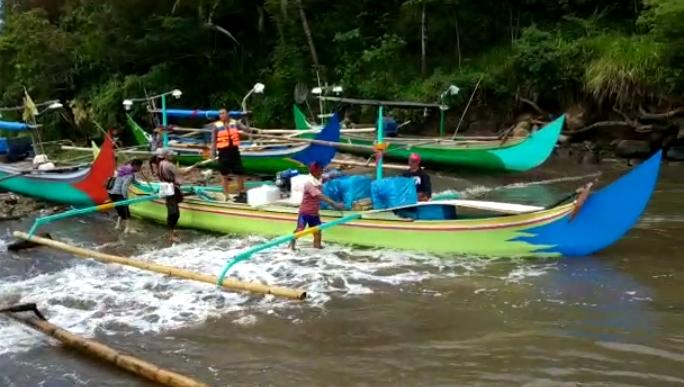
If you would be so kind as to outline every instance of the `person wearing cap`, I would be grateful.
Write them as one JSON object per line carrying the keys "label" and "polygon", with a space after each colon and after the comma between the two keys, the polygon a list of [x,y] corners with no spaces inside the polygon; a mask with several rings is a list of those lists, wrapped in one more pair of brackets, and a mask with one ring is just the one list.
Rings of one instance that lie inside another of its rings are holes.
{"label": "person wearing cap", "polygon": [[163,133],[164,129],[161,127],[157,127],[153,130],[152,137],[152,138],[150,142],[150,150],[153,152],[163,147]]}
{"label": "person wearing cap", "polygon": [[403,175],[401,176],[414,178],[419,201],[430,201],[432,194],[431,183],[429,175],[424,170],[421,165],[421,159],[419,155],[415,153],[412,153],[409,158],[408,163],[409,169],[401,174]]}
{"label": "person wearing cap", "polygon": [[[130,185],[136,183],[135,174],[141,171],[143,161],[139,159],[133,159],[128,163],[118,168],[111,187],[107,191],[112,202],[117,202],[129,199],[128,198],[128,189]],[[128,204],[114,207],[118,215],[115,229],[120,231],[123,222],[124,228],[124,234],[131,232],[130,223],[131,216]]]}
{"label": "person wearing cap", "polygon": [[219,110],[219,120],[213,123],[212,140],[212,154],[218,153],[218,159],[219,169],[222,179],[222,184],[224,193],[227,200],[229,193],[230,174],[235,174],[238,188],[238,195],[235,201],[245,203],[247,198],[244,183],[244,171],[241,160],[240,148],[240,133],[247,128],[237,120],[242,116],[242,112],[236,112],[232,111],[229,113],[224,109]]}
{"label": "person wearing cap", "polygon": [[159,177],[159,167],[160,163],[164,158],[164,148],[160,147],[154,150],[152,155],[148,162],[150,169],[152,173],[152,176],[157,177]]}
{"label": "person wearing cap", "polygon": [[176,226],[180,217],[179,203],[183,201],[183,196],[177,176],[179,175],[175,165],[173,163],[175,152],[169,149],[162,149],[162,158],[158,168],[158,176],[161,182],[172,183],[174,187],[174,195],[166,197],[167,217],[167,226],[170,228],[169,239],[171,243],[176,243],[180,241],[176,233]]}
{"label": "person wearing cap", "polygon": [[[322,183],[321,180],[323,172],[323,168],[317,162],[313,162],[309,165],[309,169],[312,179],[304,185],[303,198],[299,210],[297,224],[295,232],[301,231],[307,227],[315,227],[321,225],[320,214],[319,216],[321,201],[324,201],[333,207],[341,210],[344,207],[342,203],[337,203],[322,193],[321,187]],[[313,247],[318,249],[322,248],[322,235],[321,231],[317,231],[313,234],[314,238]],[[290,241],[290,248],[295,250],[295,240]]]}

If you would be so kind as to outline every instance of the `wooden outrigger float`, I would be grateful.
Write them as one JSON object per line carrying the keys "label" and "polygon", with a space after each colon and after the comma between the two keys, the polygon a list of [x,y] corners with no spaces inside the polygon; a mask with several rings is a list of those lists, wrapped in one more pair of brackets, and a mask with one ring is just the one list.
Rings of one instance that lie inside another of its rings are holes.
{"label": "wooden outrigger float", "polygon": [[[113,263],[137,268],[143,270],[159,273],[179,278],[212,284],[217,284],[217,278],[209,275],[194,272],[179,268],[141,261],[129,258],[98,252],[74,246],[51,239],[35,236],[31,236],[25,232],[15,231],[13,235],[17,238],[70,253],[83,258],[96,260],[105,263]],[[260,283],[252,282],[246,282],[230,279],[226,279],[218,284],[224,290],[249,292],[261,294],[268,294],[289,299],[304,300],[307,295],[305,291],[265,285]]]}
{"label": "wooden outrigger float", "polygon": [[[163,369],[153,364],[114,349],[96,341],[83,338],[76,335],[49,322],[37,308],[36,304],[30,303],[1,308],[0,312],[19,322],[58,340],[68,347],[114,365],[138,376],[165,386],[182,387],[203,387],[208,385],[174,372]],[[23,315],[30,312],[34,315]]]}

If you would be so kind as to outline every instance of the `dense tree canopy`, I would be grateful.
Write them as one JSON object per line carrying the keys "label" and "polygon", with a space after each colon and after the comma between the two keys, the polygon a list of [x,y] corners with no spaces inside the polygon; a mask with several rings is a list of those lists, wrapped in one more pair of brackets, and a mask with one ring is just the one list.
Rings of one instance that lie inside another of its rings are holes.
{"label": "dense tree canopy", "polygon": [[347,96],[434,101],[449,84],[457,84],[463,92],[450,102],[461,107],[478,80],[482,80],[476,103],[508,106],[520,95],[552,110],[582,100],[601,106],[631,106],[642,103],[658,104],[684,92],[684,0],[563,0],[555,2],[542,0],[388,0],[384,1],[274,0],[100,0],[2,0],[0,41],[0,105],[20,104],[25,86],[35,100],[58,98],[70,102],[80,129],[89,131],[86,116],[110,126],[122,122],[121,99],[179,88],[183,90],[183,107],[238,106],[242,97],[256,80],[267,84],[266,94],[252,102],[256,121],[263,124],[289,124],[295,89],[307,90],[319,83],[343,84]]}

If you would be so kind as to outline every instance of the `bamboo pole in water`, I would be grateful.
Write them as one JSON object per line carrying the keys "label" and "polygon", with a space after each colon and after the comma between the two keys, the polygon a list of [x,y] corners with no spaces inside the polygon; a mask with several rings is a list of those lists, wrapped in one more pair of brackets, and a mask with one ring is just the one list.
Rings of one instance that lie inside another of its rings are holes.
{"label": "bamboo pole in water", "polygon": [[[107,263],[114,263],[185,279],[212,284],[217,284],[217,278],[209,275],[194,272],[174,267],[140,261],[129,258],[107,254],[78,247],[50,239],[33,236],[31,238],[27,233],[16,231],[12,234],[17,238],[48,246],[86,258],[90,258]],[[225,289],[236,291],[243,291],[264,294],[270,294],[285,298],[303,300],[306,298],[306,292],[301,290],[272,286],[267,285],[255,282],[246,282],[230,279],[225,279],[220,285]]]}
{"label": "bamboo pole in water", "polygon": [[98,342],[80,337],[51,323],[46,320],[42,319],[34,304],[30,304],[7,308],[8,311],[32,308],[36,312],[37,316],[20,316],[15,313],[8,314],[11,318],[60,341],[66,346],[108,362],[139,376],[166,386],[183,387],[199,387],[208,385],[174,372],[166,370],[145,361],[118,351]]}

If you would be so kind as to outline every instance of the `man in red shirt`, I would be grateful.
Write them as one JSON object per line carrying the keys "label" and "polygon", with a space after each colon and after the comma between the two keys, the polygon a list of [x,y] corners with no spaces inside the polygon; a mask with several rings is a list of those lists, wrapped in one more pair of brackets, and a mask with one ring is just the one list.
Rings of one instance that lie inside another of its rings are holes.
{"label": "man in red shirt", "polygon": [[[321,178],[323,173],[323,169],[318,163],[314,162],[309,165],[309,170],[312,177],[311,181],[307,182],[304,187],[303,199],[300,206],[297,224],[296,232],[302,231],[307,227],[315,227],[321,224],[320,216],[319,215],[321,200],[340,210],[344,208],[343,204],[335,202],[321,192]],[[314,237],[313,247],[318,249],[322,248],[321,242],[322,236],[321,230],[313,233]],[[290,248],[295,250],[295,240],[290,241]]]}

